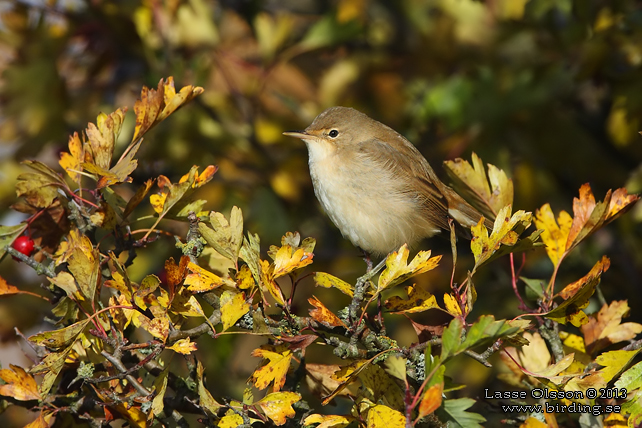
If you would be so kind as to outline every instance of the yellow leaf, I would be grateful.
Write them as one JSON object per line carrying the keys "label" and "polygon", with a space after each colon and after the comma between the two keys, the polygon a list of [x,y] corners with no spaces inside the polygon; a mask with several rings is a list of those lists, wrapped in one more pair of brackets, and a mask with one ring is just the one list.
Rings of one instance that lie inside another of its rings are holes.
{"label": "yellow leaf", "polygon": [[192,273],[187,275],[184,282],[190,292],[199,293],[209,291],[218,287],[224,284],[223,279],[211,272],[189,261],[187,267]]}
{"label": "yellow leaf", "polygon": [[20,401],[39,400],[42,398],[35,380],[22,368],[18,366],[10,365],[11,369],[4,369],[0,370],[0,377],[5,383],[4,385],[0,385],[0,395],[8,396]]}
{"label": "yellow leaf", "polygon": [[458,301],[456,297],[451,294],[444,294],[444,304],[447,312],[454,316],[461,316],[462,312]]}
{"label": "yellow leaf", "polygon": [[147,331],[153,336],[159,339],[164,342],[166,340],[169,333],[169,320],[166,316],[161,318],[155,318],[148,322],[143,324],[143,328]]}
{"label": "yellow leaf", "polygon": [[387,406],[383,405],[377,405],[370,408],[367,415],[367,428],[406,428],[406,418],[401,412],[394,410]]}
{"label": "yellow leaf", "polygon": [[393,296],[384,303],[387,310],[393,313],[415,313],[425,311],[434,308],[439,308],[435,296],[423,288],[415,284],[415,285],[405,287],[408,295],[408,300],[399,298],[398,296]]}
{"label": "yellow leaf", "polygon": [[371,360],[357,360],[335,372],[331,377],[333,379],[340,383],[333,392],[324,398],[322,404],[326,405],[352,383],[357,380],[360,373],[371,364]]}
{"label": "yellow leaf", "polygon": [[613,351],[605,352],[596,357],[595,362],[605,367],[598,371],[598,372],[607,384],[618,374],[625,370],[634,357],[638,354],[639,350],[626,351],[624,350]]}
{"label": "yellow leaf", "polygon": [[214,399],[208,390],[204,387],[203,379],[204,369],[199,359],[197,359],[197,387],[199,398],[199,403],[202,408],[215,415],[222,406]]}
{"label": "yellow leaf", "polygon": [[275,392],[268,395],[254,404],[259,406],[265,413],[278,426],[285,424],[288,418],[292,417],[296,414],[291,405],[301,400],[301,395],[293,392]]}
{"label": "yellow leaf", "polygon": [[166,82],[161,79],[156,90],[143,87],[140,99],[136,101],[134,108],[136,116],[136,122],[133,140],[137,140],[154,126],[165,118],[203,92],[203,88],[191,86],[191,85],[184,87],[176,94],[173,77],[169,77]]}
{"label": "yellow leaf", "polygon": [[226,415],[221,418],[217,425],[218,428],[236,428],[244,423],[243,417],[236,413],[235,414],[231,409]]}
{"label": "yellow leaf", "polygon": [[378,402],[382,399],[389,406],[398,410],[403,410],[405,406],[404,401],[404,391],[398,386],[396,382],[388,372],[378,365],[374,364],[369,364],[358,374],[363,389],[366,391],[366,396],[374,402]]}
{"label": "yellow leaf", "polygon": [[306,266],[312,263],[313,254],[304,250],[303,248],[293,249],[293,247],[289,245],[284,245],[277,251],[274,262],[274,270],[273,277],[276,278],[288,274],[293,271]]}
{"label": "yellow leaf", "polygon": [[639,196],[629,194],[622,188],[613,192],[609,190],[606,195],[604,201],[596,202],[589,184],[585,184],[580,187],[579,198],[574,198],[573,205],[574,216],[569,227],[568,223],[570,216],[563,211],[558,218],[559,226],[555,223],[550,206],[544,205],[536,214],[536,226],[545,230],[541,237],[547,246],[547,254],[556,267],[568,253],[584,239],[628,210],[639,200]]}
{"label": "yellow leaf", "polygon": [[532,213],[521,210],[516,212],[511,216],[511,206],[509,205],[502,208],[498,213],[492,231],[489,237],[488,230],[484,224],[484,218],[480,219],[479,223],[471,228],[472,238],[471,243],[471,247],[475,260],[475,268],[481,266],[484,262],[488,261],[495,252],[499,249],[501,245],[513,246],[518,242],[519,234],[515,229],[525,230],[531,223]]}
{"label": "yellow leaf", "polygon": [[327,273],[319,272],[314,273],[314,280],[316,285],[328,288],[334,287],[343,293],[351,297],[354,295],[353,286],[346,282]]}
{"label": "yellow leaf", "polygon": [[284,384],[285,380],[290,364],[292,357],[292,353],[288,347],[283,345],[265,345],[260,348],[256,349],[252,352],[252,356],[257,357],[262,357],[268,363],[260,367],[254,372],[250,379],[258,389],[265,389],[274,380],[273,392],[279,391]]}
{"label": "yellow leaf", "polygon": [[204,223],[199,223],[199,230],[206,241],[212,247],[219,253],[234,262],[238,259],[239,252],[243,242],[243,218],[240,208],[234,206],[231,211],[229,223],[222,213],[215,212],[211,212],[209,217],[211,228]]}
{"label": "yellow leaf", "polygon": [[315,428],[343,428],[350,424],[355,418],[351,416],[329,415],[314,414],[309,416],[304,419],[303,424],[307,426],[307,425],[318,424]]}
{"label": "yellow leaf", "polygon": [[52,413],[47,412],[43,412],[41,411],[39,415],[35,420],[28,424],[23,427],[24,428],[49,428],[51,420],[53,417]]}
{"label": "yellow leaf", "polygon": [[538,229],[544,229],[543,233],[541,234],[542,240],[546,246],[546,251],[551,261],[556,266],[560,263],[564,256],[566,251],[566,244],[568,240],[568,235],[573,221],[570,215],[565,211],[561,211],[556,222],[556,220],[549,204],[544,204],[536,213],[535,220],[535,224]]}
{"label": "yellow leaf", "polygon": [[159,376],[157,376],[154,382],[154,387],[155,395],[152,401],[151,411],[148,417],[149,423],[154,417],[159,415],[164,409],[164,404],[163,400],[166,392],[168,380],[169,367],[166,367]]}
{"label": "yellow leaf", "polygon": [[533,417],[528,417],[520,426],[520,428],[547,428],[548,426],[546,423],[542,422],[537,419]]}
{"label": "yellow leaf", "polygon": [[93,163],[100,168],[109,170],[114,149],[116,139],[120,132],[127,108],[124,109],[119,109],[108,115],[102,113],[98,116],[96,124],[89,123],[88,127],[85,132],[88,140],[88,148],[91,152]]}
{"label": "yellow leaf", "polygon": [[589,273],[582,278],[566,286],[558,295],[565,300],[551,311],[543,315],[557,322],[565,324],[569,321],[578,328],[583,323],[588,322],[588,317],[583,313],[582,309],[587,306],[591,297],[600,281],[602,273],[608,270],[610,263],[609,259],[605,255],[603,258],[595,264]]}
{"label": "yellow leaf", "polygon": [[89,323],[90,319],[85,319],[69,326],[58,330],[45,332],[30,336],[28,340],[40,346],[44,346],[51,349],[58,349],[69,346],[77,339],[80,334]]}
{"label": "yellow leaf", "polygon": [[285,300],[282,292],[278,284],[274,281],[273,272],[273,266],[268,261],[264,260],[260,260],[259,262],[261,278],[260,284],[262,288],[267,290],[277,302],[277,303],[281,305],[285,305]]}
{"label": "yellow leaf", "polygon": [[167,349],[171,349],[178,353],[186,355],[197,350],[196,343],[190,341],[190,337],[178,340],[171,346]]}
{"label": "yellow leaf", "polygon": [[433,269],[437,266],[442,256],[430,257],[431,251],[420,251],[414,258],[410,264],[407,263],[409,252],[408,246],[405,243],[399,250],[388,255],[386,262],[386,268],[382,273],[379,278],[377,291],[379,292],[383,290],[398,284],[412,277]]}
{"label": "yellow leaf", "polygon": [[508,205],[512,205],[513,201],[513,186],[512,179],[508,179],[504,171],[488,163],[488,178],[490,181],[490,186],[487,179],[483,164],[480,158],[474,152],[472,155],[472,166],[465,160],[458,158],[453,161],[445,161],[444,165],[448,173],[453,179],[457,187],[461,189],[463,195],[471,200],[476,202],[475,205],[479,207],[484,215],[490,218],[495,218],[501,209]]}
{"label": "yellow leaf", "polygon": [[309,300],[307,301],[317,309],[310,309],[310,316],[315,320],[326,326],[331,327],[341,326],[347,329],[347,326],[333,313],[329,309],[324,306],[322,302],[315,297],[307,299]]}
{"label": "yellow leaf", "polygon": [[224,291],[220,298],[221,320],[223,324],[223,329],[224,331],[231,327],[242,317],[250,311],[250,305],[246,300],[245,292],[238,292]]}
{"label": "yellow leaf", "polygon": [[60,159],[59,164],[67,173],[74,182],[79,182],[82,176],[79,172],[83,170],[81,166],[85,159],[84,147],[80,140],[78,133],[76,132],[70,136],[68,145],[69,149],[69,153],[65,152],[62,153]]}

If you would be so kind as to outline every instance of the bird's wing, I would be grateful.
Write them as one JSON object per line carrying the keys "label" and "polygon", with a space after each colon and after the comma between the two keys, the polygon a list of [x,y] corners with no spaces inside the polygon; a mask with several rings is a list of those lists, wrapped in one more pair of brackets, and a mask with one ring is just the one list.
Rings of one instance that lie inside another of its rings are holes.
{"label": "bird's wing", "polygon": [[[413,194],[420,200],[424,213],[431,222],[442,229],[449,230],[448,217],[453,218],[463,226],[469,228],[478,222],[482,215],[452,189],[441,182],[431,167],[415,146],[396,132],[392,135],[386,135],[386,142],[376,138],[365,141],[358,144],[358,153],[392,174],[407,185],[407,192]],[[484,224],[492,230],[493,223],[486,219]]]}
{"label": "bird's wing", "polygon": [[445,230],[449,230],[448,219],[448,201],[440,189],[439,182],[435,181],[436,175],[425,159],[411,143],[391,144],[375,138],[358,143],[357,156],[361,157],[398,178],[399,182],[408,184],[401,190],[417,198],[427,218],[435,225]]}

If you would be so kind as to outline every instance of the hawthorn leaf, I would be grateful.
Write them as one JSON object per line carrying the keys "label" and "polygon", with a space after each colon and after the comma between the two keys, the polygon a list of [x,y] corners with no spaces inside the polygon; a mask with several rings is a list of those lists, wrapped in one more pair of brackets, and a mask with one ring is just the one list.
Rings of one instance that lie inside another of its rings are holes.
{"label": "hawthorn leaf", "polygon": [[294,392],[275,392],[270,394],[269,394],[259,401],[253,404],[260,407],[267,416],[278,426],[284,425],[287,421],[287,418],[293,417],[296,413],[291,405],[301,400],[301,395]]}
{"label": "hawthorn leaf", "polygon": [[39,391],[38,386],[34,378],[21,367],[14,365],[10,365],[10,369],[0,369],[0,377],[5,383],[4,385],[0,385],[0,395],[11,397],[20,401],[41,400],[42,396]]}
{"label": "hawthorn leaf", "polygon": [[313,253],[307,252],[302,248],[295,249],[289,245],[283,245],[277,252],[274,261],[274,272],[273,270],[274,279],[288,274],[296,270],[304,267],[312,263]]}
{"label": "hawthorn leaf", "polygon": [[617,375],[625,370],[633,359],[640,351],[639,349],[630,351],[622,350],[610,351],[602,353],[596,357],[595,362],[604,367],[598,371],[601,376],[607,383],[616,378]]}
{"label": "hawthorn leaf", "polygon": [[89,323],[91,319],[84,319],[69,326],[58,330],[44,332],[33,335],[28,338],[29,341],[37,345],[46,347],[50,349],[58,350],[61,348],[71,346]]}
{"label": "hawthorn leaf", "polygon": [[570,322],[577,327],[588,322],[588,318],[581,309],[587,306],[591,297],[600,281],[602,273],[607,271],[610,266],[610,261],[605,255],[603,258],[595,264],[589,273],[582,278],[566,286],[558,295],[565,300],[555,308],[547,313],[541,314],[546,317],[563,324]]}
{"label": "hawthorn leaf", "polygon": [[484,428],[481,424],[487,420],[479,414],[466,411],[475,404],[475,400],[468,398],[461,398],[457,399],[444,400],[442,407],[437,411],[440,420],[447,421],[449,426],[467,428]]}
{"label": "hawthorn leaf", "polygon": [[219,409],[223,406],[216,401],[212,396],[205,386],[203,377],[204,369],[200,359],[196,359],[197,363],[197,369],[196,373],[197,387],[199,398],[199,403],[201,407],[208,411],[208,413],[216,415]]}
{"label": "hawthorn leaf", "polygon": [[[471,247],[475,260],[475,265],[473,272],[486,262],[489,262],[502,245],[508,247],[509,252],[519,251],[522,249],[517,247],[519,236],[531,223],[532,217],[531,213],[520,210],[511,215],[511,206],[509,205],[502,208],[498,213],[492,231],[489,236],[488,230],[484,224],[483,217],[476,225],[471,228],[472,238],[471,243]],[[527,248],[532,247],[537,236],[532,238],[526,238]]]}
{"label": "hawthorn leaf", "polygon": [[347,327],[343,321],[326,307],[323,304],[318,298],[314,297],[307,300],[316,309],[310,309],[309,313],[312,318],[318,322],[328,327],[336,327],[340,326],[346,328]]}
{"label": "hawthorn leaf", "polygon": [[208,244],[216,250],[220,254],[236,263],[243,241],[243,219],[241,209],[235,206],[231,210],[229,223],[222,213],[214,212],[210,213],[209,218],[212,229],[203,222],[199,223],[199,231]]}
{"label": "hawthorn leaf", "polygon": [[225,290],[221,295],[220,302],[221,320],[223,324],[223,332],[234,325],[237,321],[250,311],[250,305],[246,300],[245,292],[234,292]]}
{"label": "hawthorn leaf", "polygon": [[153,184],[155,180],[153,179],[148,179],[143,185],[139,187],[134,195],[129,200],[122,214],[122,218],[127,218],[133,211],[144,199]]}
{"label": "hawthorn leaf", "polygon": [[190,292],[196,293],[200,293],[212,290],[232,281],[227,281],[215,274],[189,261],[187,268],[191,273],[187,275],[184,281],[184,284]]}
{"label": "hawthorn leaf", "polygon": [[423,418],[423,417],[432,413],[440,407],[442,403],[442,398],[444,383],[442,382],[437,384],[433,385],[426,389],[422,397],[422,399],[419,405],[419,413],[418,418]]}
{"label": "hawthorn leaf", "polygon": [[596,316],[589,317],[588,323],[581,326],[585,344],[591,354],[610,345],[619,342],[631,340],[638,334],[642,332],[642,325],[634,322],[622,323],[622,318],[628,315],[630,310],[627,301],[613,301],[610,305],[605,303]]}
{"label": "hawthorn leaf", "polygon": [[440,309],[435,296],[420,286],[414,284],[411,286],[407,286],[406,289],[408,295],[408,299],[403,299],[397,296],[392,296],[391,298],[387,299],[384,305],[388,311],[399,314],[402,313],[413,313],[422,312],[434,308]]}
{"label": "hawthorn leaf", "polygon": [[195,342],[191,342],[189,337],[187,338],[181,339],[177,341],[171,346],[170,346],[165,349],[171,349],[180,354],[187,355],[197,350],[197,346]]}
{"label": "hawthorn leaf", "polygon": [[350,284],[334,276],[327,273],[319,272],[315,272],[314,277],[315,284],[322,287],[329,288],[333,287],[336,288],[343,293],[353,298],[354,293],[353,286]]}
{"label": "hawthorn leaf", "polygon": [[359,376],[362,386],[368,393],[373,402],[378,402],[382,399],[392,408],[401,411],[405,409],[404,397],[405,393],[398,385],[394,379],[380,366],[376,364],[371,364],[366,366]]}
{"label": "hawthorn leaf", "polygon": [[60,157],[59,164],[67,173],[74,182],[79,183],[82,176],[82,164],[85,160],[85,154],[84,145],[80,140],[79,135],[76,131],[73,135],[70,135],[68,146],[69,148],[69,152],[63,152]]}
{"label": "hawthorn leaf", "polygon": [[273,387],[274,392],[279,391],[285,383],[286,377],[292,358],[292,353],[287,345],[282,344],[280,345],[264,345],[252,352],[252,356],[262,358],[268,363],[255,370],[249,380],[259,389],[265,389],[270,383],[274,382]]}
{"label": "hawthorn leaf", "polygon": [[85,133],[87,137],[87,147],[90,151],[92,159],[90,163],[104,170],[110,169],[110,167],[116,140],[120,133],[127,108],[119,109],[108,115],[101,113],[97,118],[96,124],[89,123]]}
{"label": "hawthorn leaf", "polygon": [[11,244],[18,236],[22,235],[24,231],[28,227],[28,223],[21,223],[14,226],[4,226],[0,225],[0,260],[4,256],[6,252],[5,247]]}
{"label": "hawthorn leaf", "polygon": [[547,247],[547,254],[556,268],[570,251],[584,239],[628,210],[639,200],[639,195],[629,195],[624,188],[616,189],[613,193],[610,189],[606,195],[604,201],[596,202],[589,184],[585,183],[579,190],[579,198],[574,198],[573,205],[573,219],[566,211],[561,211],[556,222],[550,207],[547,203],[536,212],[535,221],[536,227],[543,229],[542,238]]}
{"label": "hawthorn leaf", "polygon": [[314,424],[318,424],[315,428],[346,428],[349,424],[355,420],[355,418],[351,416],[331,415],[312,414],[304,419],[303,424],[306,426]]}
{"label": "hawthorn leaf", "polygon": [[380,276],[378,281],[377,292],[380,292],[395,285],[399,284],[412,277],[428,271],[434,269],[438,264],[441,259],[440,255],[431,258],[431,251],[420,251],[409,264],[407,262],[409,254],[408,246],[405,244],[397,251],[393,252],[387,256],[386,263],[386,267]]}
{"label": "hawthorn leaf", "polygon": [[163,400],[165,396],[166,391],[168,382],[169,366],[168,366],[158,375],[154,381],[154,397],[152,401],[151,411],[148,420],[149,421],[163,412],[164,408],[164,404]]}
{"label": "hawthorn leaf", "polygon": [[406,418],[404,414],[385,405],[379,404],[369,408],[367,415],[367,428],[406,428]]}
{"label": "hawthorn leaf", "polygon": [[507,178],[505,172],[493,165],[488,164],[488,180],[481,159],[474,153],[472,153],[472,165],[467,161],[460,158],[451,161],[449,160],[444,162],[445,170],[453,180],[456,187],[461,190],[462,195],[468,197],[474,205],[480,209],[480,212],[488,218],[495,218],[501,209],[508,205],[512,205],[513,201],[513,184],[512,179]]}
{"label": "hawthorn leaf", "polygon": [[165,119],[171,114],[192,100],[194,97],[204,92],[203,88],[190,85],[183,87],[177,94],[176,92],[173,77],[168,77],[167,82],[163,79],[160,80],[156,90],[143,87],[140,99],[135,102],[134,109],[136,116],[136,122],[133,142],[138,139],[158,123]]}

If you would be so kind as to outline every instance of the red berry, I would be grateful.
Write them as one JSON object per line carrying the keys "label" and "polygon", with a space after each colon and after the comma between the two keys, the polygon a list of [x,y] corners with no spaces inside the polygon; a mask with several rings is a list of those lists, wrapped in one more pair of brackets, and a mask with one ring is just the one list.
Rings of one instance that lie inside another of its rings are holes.
{"label": "red berry", "polygon": [[[34,249],[34,241],[27,236],[24,235],[19,237],[13,242],[12,247],[17,251],[27,256],[31,255]],[[19,259],[15,257],[12,259],[19,261]]]}

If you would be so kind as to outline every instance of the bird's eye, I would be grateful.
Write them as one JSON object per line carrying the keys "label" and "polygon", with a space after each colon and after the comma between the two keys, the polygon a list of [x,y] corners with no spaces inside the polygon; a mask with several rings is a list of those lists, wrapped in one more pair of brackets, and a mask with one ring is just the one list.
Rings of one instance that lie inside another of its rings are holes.
{"label": "bird's eye", "polygon": [[333,129],[329,132],[328,136],[332,138],[336,138],[339,134],[338,130],[334,129]]}

